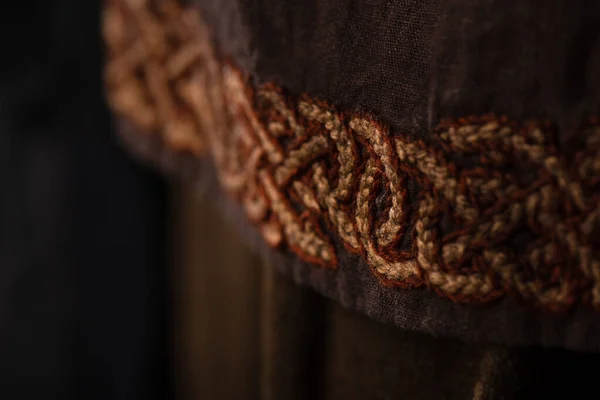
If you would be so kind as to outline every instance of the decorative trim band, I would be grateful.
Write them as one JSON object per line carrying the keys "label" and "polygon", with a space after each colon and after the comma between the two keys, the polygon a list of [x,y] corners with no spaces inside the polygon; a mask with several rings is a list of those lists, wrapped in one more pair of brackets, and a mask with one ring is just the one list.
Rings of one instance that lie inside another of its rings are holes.
{"label": "decorative trim band", "polygon": [[360,254],[384,284],[406,287],[425,285],[457,302],[486,302],[511,293],[532,304],[561,311],[575,304],[586,304],[600,309],[599,204],[600,156],[600,122],[595,118],[582,125],[573,143],[558,145],[553,124],[543,120],[515,121],[492,115],[443,120],[436,128],[431,143],[392,132],[372,115],[354,112],[340,112],[328,104],[305,95],[295,98],[273,84],[255,85],[228,62],[220,62],[214,52],[210,35],[195,8],[183,8],[175,1],[109,0],[105,10],[104,34],[108,51],[106,82],[109,102],[114,111],[148,135],[159,137],[168,149],[197,157],[212,156],[222,186],[241,203],[269,246],[289,249],[306,262],[335,269],[340,244],[351,253]]}

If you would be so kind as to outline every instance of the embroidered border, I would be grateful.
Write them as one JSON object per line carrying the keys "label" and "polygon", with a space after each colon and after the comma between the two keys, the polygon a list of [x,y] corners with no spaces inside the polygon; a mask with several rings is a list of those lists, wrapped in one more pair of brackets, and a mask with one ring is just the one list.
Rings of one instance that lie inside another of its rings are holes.
{"label": "embroidered border", "polygon": [[[558,145],[552,123],[541,120],[519,122],[492,115],[444,120],[435,128],[435,141],[429,143],[404,135],[393,134],[372,115],[337,111],[333,106],[308,96],[292,97],[273,84],[255,85],[230,64],[215,57],[210,35],[195,8],[183,8],[175,1],[109,0],[105,9],[104,34],[109,55],[105,75],[109,103],[115,112],[133,123],[142,132],[160,137],[167,149],[200,157],[211,155],[223,187],[239,200],[269,246],[288,248],[305,261],[334,269],[337,265],[335,242],[341,242],[348,252],[360,254],[383,283],[403,287],[426,285],[457,302],[485,302],[512,292],[531,303],[560,311],[580,302],[600,309],[600,258],[598,252],[600,152],[600,122],[592,118],[580,128],[576,142]],[[417,188],[414,194],[406,189],[411,185]]]}

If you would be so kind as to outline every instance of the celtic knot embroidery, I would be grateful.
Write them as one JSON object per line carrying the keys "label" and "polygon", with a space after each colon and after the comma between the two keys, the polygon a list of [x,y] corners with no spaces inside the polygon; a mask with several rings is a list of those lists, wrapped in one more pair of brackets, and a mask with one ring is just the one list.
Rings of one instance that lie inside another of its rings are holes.
{"label": "celtic knot embroidery", "polygon": [[215,55],[210,35],[197,10],[172,1],[108,0],[104,25],[108,56],[105,78],[109,102],[115,112],[135,125],[142,134],[158,136],[168,151],[212,158],[222,187],[240,202],[268,245],[288,249],[307,262],[329,268],[337,267],[337,252],[343,250],[360,255],[384,284],[406,287],[426,285],[457,302],[484,302],[512,293],[529,302],[558,310],[580,302],[600,309],[600,258],[598,252],[600,152],[600,128],[597,120],[591,119],[579,129],[576,143],[557,145],[553,124],[539,119],[519,122],[492,115],[443,120],[436,128],[431,143],[391,131],[369,114],[337,111],[333,106],[307,96],[292,97],[273,84],[255,85],[235,68]]}

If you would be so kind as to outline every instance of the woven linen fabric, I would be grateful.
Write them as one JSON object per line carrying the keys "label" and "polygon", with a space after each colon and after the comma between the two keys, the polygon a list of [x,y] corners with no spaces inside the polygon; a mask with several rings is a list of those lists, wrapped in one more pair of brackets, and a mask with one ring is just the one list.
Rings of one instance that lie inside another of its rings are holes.
{"label": "woven linen fabric", "polygon": [[582,1],[575,4],[566,0],[554,1],[550,4],[541,0],[527,2],[488,0],[417,1],[405,0],[399,2],[355,0],[278,1],[230,0],[227,7],[218,2],[200,1],[226,54],[233,55],[242,67],[262,80],[278,82],[295,93],[307,93],[327,100],[343,109],[363,109],[374,113],[402,133],[429,135],[436,121],[445,116],[479,115],[491,112],[515,118],[545,117],[557,122],[564,135],[572,132],[569,128],[587,114],[597,114],[600,106],[599,78],[596,72],[600,66],[600,47],[599,36],[600,5],[593,1]]}
{"label": "woven linen fabric", "polygon": [[[434,129],[443,118],[495,113],[517,121],[534,118],[553,121],[557,146],[567,148],[583,118],[596,115],[600,105],[596,72],[600,57],[598,42],[598,6],[592,2],[582,2],[574,6],[562,0],[549,5],[542,2],[454,1],[440,3],[425,1],[241,1],[230,0],[186,2],[201,11],[215,37],[218,53],[258,82],[270,82],[297,96],[304,94],[328,101],[339,109],[358,114],[367,113],[391,128],[384,135],[394,140],[403,136],[432,140]],[[485,306],[457,305],[425,289],[388,288],[375,278],[365,260],[347,252],[338,250],[336,271],[322,269],[301,261],[291,253],[270,250],[252,227],[245,234],[278,268],[347,306],[399,327],[472,340],[486,340],[512,344],[535,344],[597,350],[599,321],[596,313],[584,306],[553,314],[518,304],[512,297]],[[211,182],[209,191],[245,231],[246,220],[239,207],[228,198],[223,199],[208,167],[204,166],[203,176]],[[125,127],[124,138],[140,151],[148,154],[157,149],[144,143]],[[535,241],[530,236],[517,234],[507,242],[515,249]],[[468,157],[457,155],[455,162],[467,166],[475,162]],[[415,188],[408,184],[408,195],[414,207]],[[201,162],[190,160],[188,170],[200,167]],[[411,248],[409,237],[400,244],[402,249]],[[173,164],[162,156],[162,164]]]}

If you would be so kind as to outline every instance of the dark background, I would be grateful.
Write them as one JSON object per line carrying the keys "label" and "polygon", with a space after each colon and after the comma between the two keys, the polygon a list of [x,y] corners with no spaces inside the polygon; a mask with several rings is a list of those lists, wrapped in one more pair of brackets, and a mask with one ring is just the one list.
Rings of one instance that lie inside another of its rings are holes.
{"label": "dark background", "polygon": [[166,355],[166,276],[164,268],[168,244],[164,214],[168,208],[165,186],[159,178],[126,156],[111,134],[111,122],[103,101],[101,69],[100,6],[98,1],[57,0],[47,1],[9,2],[0,14],[0,183],[0,399],[64,398],[99,399],[167,398],[169,361]]}

